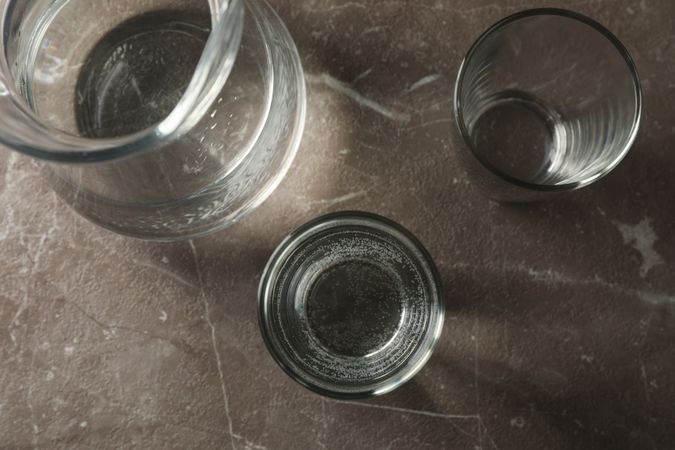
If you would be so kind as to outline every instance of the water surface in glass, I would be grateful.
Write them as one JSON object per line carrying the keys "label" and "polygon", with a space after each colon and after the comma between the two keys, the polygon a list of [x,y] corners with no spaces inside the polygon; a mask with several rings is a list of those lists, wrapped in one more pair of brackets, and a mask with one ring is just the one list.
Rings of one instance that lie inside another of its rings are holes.
{"label": "water surface in glass", "polygon": [[279,363],[296,381],[322,394],[339,397],[361,397],[385,393],[397,387],[412,377],[426,362],[439,337],[444,315],[438,277],[432,261],[424,249],[406,230],[383,218],[367,214],[346,212],[319,218],[294,233],[275,251],[262,278],[259,297],[259,313],[261,329],[269,349]]}

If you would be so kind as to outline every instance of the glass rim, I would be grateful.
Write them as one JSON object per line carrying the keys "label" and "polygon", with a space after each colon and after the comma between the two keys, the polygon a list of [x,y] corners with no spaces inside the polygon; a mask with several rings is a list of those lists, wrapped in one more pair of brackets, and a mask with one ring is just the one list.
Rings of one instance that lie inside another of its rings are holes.
{"label": "glass rim", "polygon": [[[243,25],[244,0],[205,0],[209,7],[212,20],[212,27],[199,60],[186,89],[178,103],[169,114],[159,122],[141,131],[120,137],[100,139],[79,136],[62,131],[45,124],[34,112],[19,100],[22,96],[17,92],[12,82],[5,86],[5,80],[0,79],[0,83],[8,92],[14,106],[30,124],[31,128],[42,135],[50,138],[50,145],[39,145],[17,142],[0,130],[0,144],[33,157],[52,162],[82,164],[104,162],[155,150],[168,140],[176,140],[189,131],[190,126],[204,114],[227,81],[236,59]],[[7,62],[3,54],[2,59],[2,70],[8,73]],[[7,18],[7,11],[3,11],[4,17]],[[217,70],[220,64],[223,70]],[[217,56],[224,51],[224,56]]]}
{"label": "glass rim", "polygon": [[[362,399],[382,395],[395,390],[415,376],[427,363],[440,339],[442,333],[445,315],[445,307],[441,279],[438,270],[429,253],[420,241],[407,229],[393,220],[372,213],[360,211],[343,211],[326,214],[313,219],[297,228],[286,237],[276,248],[269,259],[261,277],[258,290],[258,306],[257,310],[259,326],[264,343],[273,359],[290,378],[311,391],[327,397],[344,400]],[[340,389],[341,385],[334,383],[326,382],[322,385],[312,382],[313,376],[303,376],[306,372],[289,361],[282,347],[274,345],[274,333],[270,326],[270,314],[269,307],[272,302],[272,294],[283,265],[295,249],[317,234],[351,225],[357,225],[373,228],[390,235],[405,248],[411,249],[425,269],[429,282],[435,293],[428,301],[433,304],[429,326],[419,340],[419,347],[410,357],[394,368],[392,373],[383,378],[364,385],[360,388]]]}
{"label": "glass rim", "polygon": [[[501,179],[511,184],[531,191],[548,192],[559,192],[575,190],[589,185],[604,177],[614,170],[629,153],[638,135],[643,112],[643,98],[641,82],[637,67],[628,50],[618,37],[603,25],[587,16],[570,10],[558,8],[534,8],[518,12],[501,19],[486,29],[473,43],[466,54],[461,64],[455,84],[453,103],[455,124],[458,128],[464,142],[469,148],[473,156],[479,164]],[[463,105],[460,99],[460,89],[463,84],[467,65],[472,59],[477,51],[490,36],[505,27],[517,21],[538,16],[557,16],[575,20],[588,26],[606,38],[620,54],[626,64],[633,82],[635,101],[635,112],[629,137],[621,150],[614,159],[599,170],[580,181],[558,184],[544,184],[532,183],[510,175],[492,165],[478,154],[473,144],[466,126],[462,109]]]}

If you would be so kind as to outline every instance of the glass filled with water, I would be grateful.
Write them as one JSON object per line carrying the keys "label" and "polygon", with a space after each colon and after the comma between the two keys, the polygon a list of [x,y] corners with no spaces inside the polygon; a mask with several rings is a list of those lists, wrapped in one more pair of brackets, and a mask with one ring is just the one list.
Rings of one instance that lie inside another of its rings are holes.
{"label": "glass filled with water", "polygon": [[340,398],[361,398],[390,392],[410,379],[424,366],[438,341],[443,325],[444,311],[440,280],[433,262],[421,244],[404,228],[382,217],[360,212],[341,212],[318,218],[292,233],[274,252],[262,277],[259,294],[259,320],[264,339],[273,357],[292,378],[309,389],[324,395]]}
{"label": "glass filled with water", "polygon": [[636,68],[627,50],[615,36],[597,22],[574,12],[556,9],[536,9],[522,12],[504,19],[485,32],[471,48],[461,67],[455,90],[455,118],[461,135],[470,152],[461,152],[471,177],[488,196],[505,201],[537,200],[547,193],[573,190],[590,184],[612,171],[628,153],[638,133],[642,107],[641,87]]}

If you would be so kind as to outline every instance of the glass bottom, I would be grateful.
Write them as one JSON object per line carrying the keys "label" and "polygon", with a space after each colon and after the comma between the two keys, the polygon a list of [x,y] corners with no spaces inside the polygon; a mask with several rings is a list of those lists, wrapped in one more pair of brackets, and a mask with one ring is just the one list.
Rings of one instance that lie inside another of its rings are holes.
{"label": "glass bottom", "polygon": [[509,176],[530,183],[541,184],[548,183],[556,178],[554,161],[566,152],[565,143],[565,127],[559,114],[540,100],[526,93],[517,91],[505,91],[486,98],[476,107],[476,118],[471,125],[469,132],[472,138],[475,153],[484,163]]}
{"label": "glass bottom", "polygon": [[88,55],[81,69],[76,86],[75,113],[79,134],[92,138],[113,138],[132,134],[146,129],[162,121],[175,107],[185,92],[196,68],[208,38],[211,26],[211,17],[208,12],[175,10],[146,13],[128,20],[108,33],[99,41]]}
{"label": "glass bottom", "polygon": [[318,274],[310,273],[304,275],[316,279],[306,292],[299,295],[307,312],[308,327],[313,336],[330,352],[344,356],[365,357],[380,351],[386,351],[387,345],[391,343],[401,325],[405,305],[404,288],[398,280],[395,272],[385,267],[358,259],[346,259],[337,262]]}
{"label": "glass bottom", "polygon": [[495,171],[513,179],[533,185],[546,186],[566,185],[581,182],[614,163],[613,152],[616,136],[621,136],[623,110],[617,107],[618,113],[611,112],[608,108],[587,111],[565,117],[544,101],[523,91],[508,90],[478,100],[471,108],[468,130],[474,152],[481,162]]}

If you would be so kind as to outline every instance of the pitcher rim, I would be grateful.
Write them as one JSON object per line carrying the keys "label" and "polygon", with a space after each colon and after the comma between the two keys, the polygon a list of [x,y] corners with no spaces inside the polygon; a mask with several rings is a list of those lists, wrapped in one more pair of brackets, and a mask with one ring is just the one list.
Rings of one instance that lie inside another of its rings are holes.
{"label": "pitcher rim", "polygon": [[[43,122],[32,109],[27,106],[21,94],[11,82],[0,80],[0,95],[8,96],[17,110],[40,139],[18,139],[0,128],[0,144],[33,157],[53,162],[68,163],[93,163],[109,161],[158,149],[166,142],[178,139],[185,134],[206,114],[227,81],[237,56],[243,28],[243,0],[208,0],[212,21],[212,28],[192,77],[180,100],[169,114],[159,122],[141,131],[120,137],[99,139],[79,136],[59,130]],[[2,62],[4,74],[9,74],[6,55],[2,55]],[[7,2],[2,17],[8,17],[11,2]]]}

